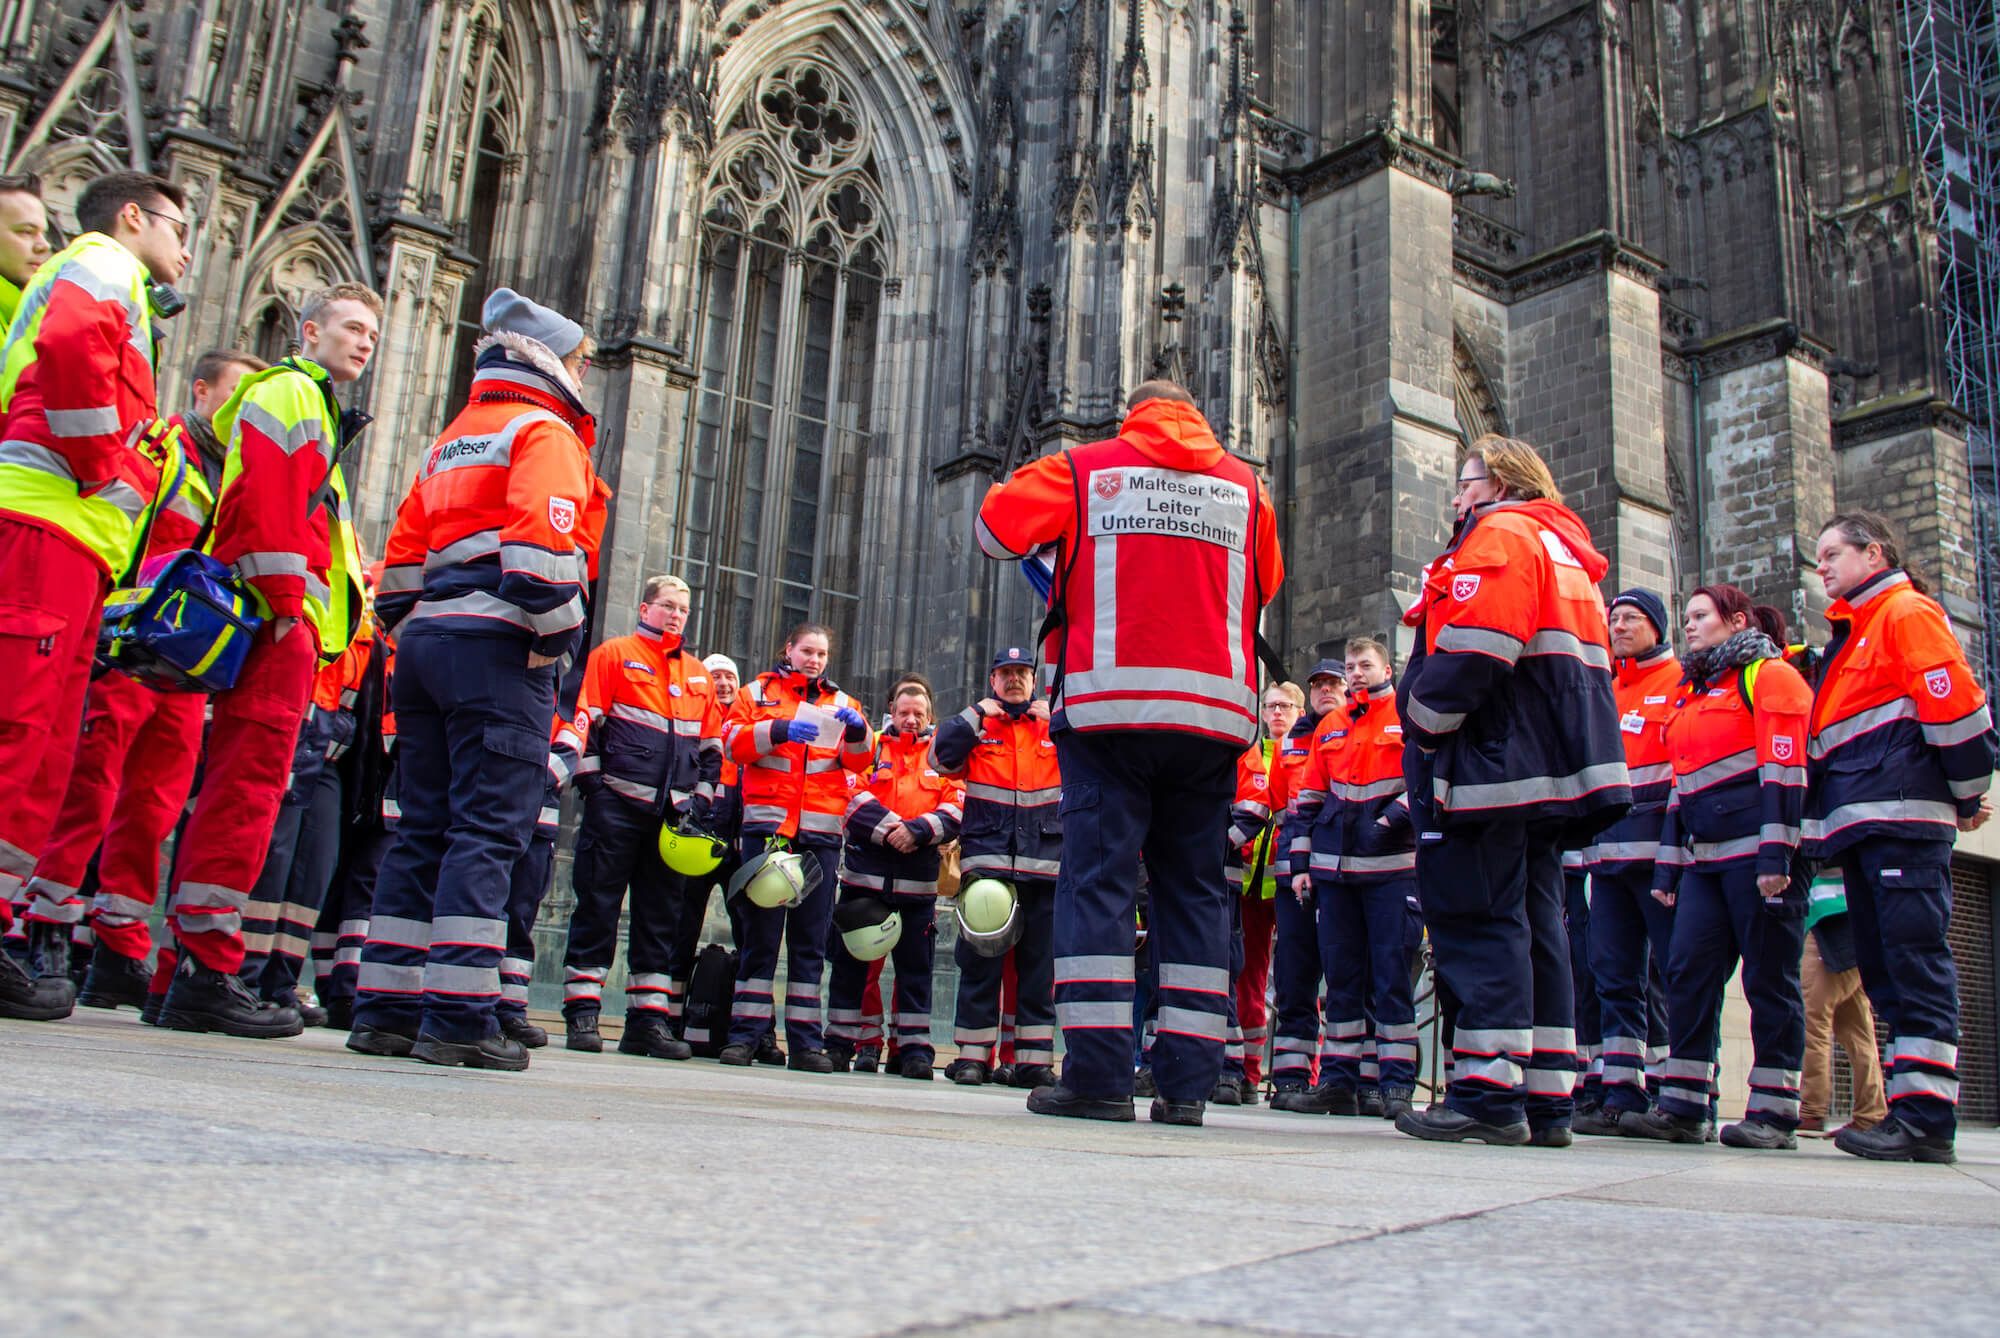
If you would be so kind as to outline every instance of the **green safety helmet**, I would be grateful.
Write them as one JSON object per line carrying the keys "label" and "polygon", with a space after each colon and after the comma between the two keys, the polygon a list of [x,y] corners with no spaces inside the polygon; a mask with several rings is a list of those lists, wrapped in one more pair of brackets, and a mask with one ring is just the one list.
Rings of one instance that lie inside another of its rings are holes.
{"label": "green safety helmet", "polygon": [[711,873],[720,865],[727,851],[727,846],[722,840],[700,829],[686,818],[662,827],[658,840],[660,858],[671,871],[686,876],[697,877]]}
{"label": "green safety helmet", "polygon": [[808,858],[781,847],[774,846],[746,862],[731,880],[727,890],[729,896],[741,893],[755,905],[769,909],[798,906],[818,887],[821,877],[819,862],[816,858]]}
{"label": "green safety helmet", "polygon": [[845,901],[834,910],[835,925],[850,956],[859,961],[875,961],[887,956],[899,941],[902,931],[902,916],[877,898],[864,896]]}
{"label": "green safety helmet", "polygon": [[954,903],[960,939],[981,956],[995,957],[1005,954],[1018,940],[1022,932],[1016,890],[1005,881],[990,877],[979,877],[964,885]]}

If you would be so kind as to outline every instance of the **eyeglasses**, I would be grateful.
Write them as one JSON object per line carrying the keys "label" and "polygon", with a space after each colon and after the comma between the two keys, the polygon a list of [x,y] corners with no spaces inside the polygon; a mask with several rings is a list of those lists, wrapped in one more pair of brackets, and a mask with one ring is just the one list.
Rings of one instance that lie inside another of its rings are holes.
{"label": "eyeglasses", "polygon": [[179,241],[185,246],[190,236],[190,225],[187,220],[139,205],[142,212],[165,221],[173,228]]}
{"label": "eyeglasses", "polygon": [[1485,474],[1473,476],[1458,476],[1457,483],[1461,489],[1480,482],[1486,481],[1492,476]]}

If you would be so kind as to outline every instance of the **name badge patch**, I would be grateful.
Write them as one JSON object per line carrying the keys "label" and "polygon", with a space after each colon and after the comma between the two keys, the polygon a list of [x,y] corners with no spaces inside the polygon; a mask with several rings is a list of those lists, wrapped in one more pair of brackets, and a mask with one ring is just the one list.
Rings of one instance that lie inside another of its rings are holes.
{"label": "name badge patch", "polygon": [[1087,527],[1092,537],[1113,537],[1124,534],[1141,534],[1193,539],[1240,551],[1245,545],[1249,522],[1251,500],[1248,488],[1229,480],[1163,468],[1133,466],[1104,469],[1093,475],[1088,500]]}

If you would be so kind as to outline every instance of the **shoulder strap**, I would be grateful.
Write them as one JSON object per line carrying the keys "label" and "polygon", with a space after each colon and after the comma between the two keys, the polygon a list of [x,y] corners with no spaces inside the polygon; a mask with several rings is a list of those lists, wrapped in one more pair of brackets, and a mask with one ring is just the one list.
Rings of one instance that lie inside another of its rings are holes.
{"label": "shoulder strap", "polygon": [[1761,658],[1752,661],[1743,667],[1737,685],[1739,694],[1746,709],[1754,714],[1754,689],[1761,667],[1768,660]]}
{"label": "shoulder strap", "polygon": [[[1086,523],[1080,476],[1071,451],[1065,447],[1063,455],[1070,467],[1075,518],[1071,541],[1052,591],[1049,609],[1036,634],[1036,645],[1045,646],[1049,637],[1067,627],[1065,595],[1074,570]],[[1052,705],[1058,697],[1066,669],[1067,636],[1058,642],[1057,658],[1049,695]]]}
{"label": "shoulder strap", "polygon": [[[121,588],[131,586],[143,564],[157,516],[177,498],[184,485],[188,466],[185,450],[180,447],[177,435],[171,434],[166,438],[172,450],[173,464],[171,471],[162,467],[161,481],[145,524],[140,533],[129,565],[117,583]],[[202,548],[213,521],[213,508],[211,514],[192,546],[198,549]]]}

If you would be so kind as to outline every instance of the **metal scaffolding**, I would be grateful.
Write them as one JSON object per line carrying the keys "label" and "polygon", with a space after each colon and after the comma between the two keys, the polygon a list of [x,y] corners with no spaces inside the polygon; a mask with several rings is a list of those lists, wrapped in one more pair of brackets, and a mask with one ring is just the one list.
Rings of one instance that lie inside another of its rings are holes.
{"label": "metal scaffolding", "polygon": [[1986,629],[1985,648],[1988,685],[2000,683],[2000,521],[2000,301],[2000,53],[1994,0],[1905,0],[1902,8],[1915,156],[1935,232],[1938,260],[1938,321],[1946,396],[1969,418],[1968,440],[1979,553],[1979,588]]}

